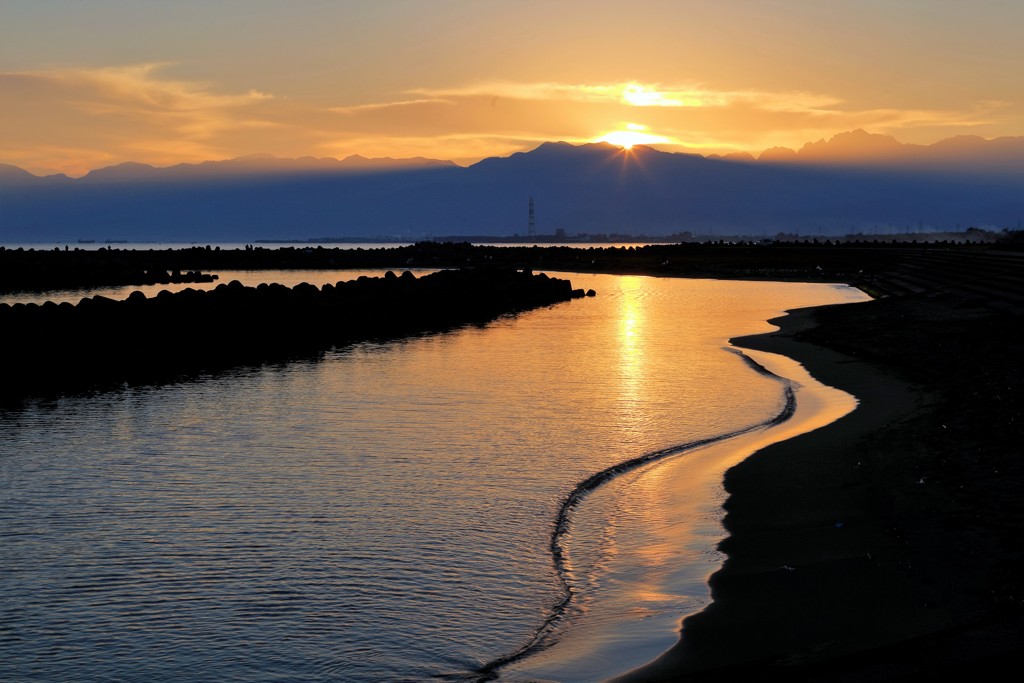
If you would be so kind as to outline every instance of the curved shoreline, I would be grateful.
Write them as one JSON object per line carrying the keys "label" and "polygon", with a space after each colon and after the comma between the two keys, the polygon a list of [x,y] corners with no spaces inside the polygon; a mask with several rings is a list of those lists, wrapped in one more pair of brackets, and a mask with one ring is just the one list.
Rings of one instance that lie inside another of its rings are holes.
{"label": "curved shoreline", "polygon": [[722,349],[738,356],[757,373],[774,379],[782,384],[785,400],[782,410],[770,419],[716,436],[674,445],[638,456],[605,468],[580,481],[565,498],[558,509],[549,545],[562,596],[550,609],[548,614],[526,643],[515,650],[492,660],[474,671],[480,681],[492,680],[501,668],[542,650],[548,646],[547,640],[564,617],[571,604],[574,592],[567,578],[569,569],[567,565],[564,538],[570,527],[572,513],[587,495],[614,478],[648,464],[673,456],[681,455],[694,449],[726,441],[733,438],[776,426],[790,419],[796,411],[796,400],[792,382],[788,379],[775,374],[738,349],[730,346]]}
{"label": "curved shoreline", "polygon": [[876,430],[902,419],[920,407],[923,398],[911,385],[866,362],[796,338],[799,333],[814,327],[817,308],[793,310],[771,322],[781,328],[775,332],[730,340],[741,347],[781,354],[798,362],[823,383],[857,396],[858,409],[821,429],[763,448],[726,473],[727,513],[724,524],[729,535],[719,547],[728,557],[722,568],[711,577],[712,602],[701,612],[684,620],[680,642],[654,661],[615,680],[625,683],[679,680],[720,680],[731,675],[792,676],[794,669],[936,632],[949,624],[942,613],[923,615],[917,607],[921,597],[900,573],[900,552],[878,512],[878,503],[863,482],[856,444]]}

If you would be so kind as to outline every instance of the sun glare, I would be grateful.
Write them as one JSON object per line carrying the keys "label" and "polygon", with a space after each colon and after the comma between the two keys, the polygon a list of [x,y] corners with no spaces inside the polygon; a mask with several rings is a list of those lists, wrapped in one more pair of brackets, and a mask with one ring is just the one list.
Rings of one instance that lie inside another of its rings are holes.
{"label": "sun glare", "polygon": [[622,101],[632,106],[645,107],[676,107],[685,104],[679,99],[659,91],[652,87],[631,83],[624,88],[622,94]]}
{"label": "sun glare", "polygon": [[638,124],[630,123],[625,125],[625,130],[619,130],[610,132],[600,137],[595,141],[602,142],[606,142],[623,148],[628,150],[637,145],[666,143],[670,140],[663,136],[657,135],[649,132],[649,127]]}

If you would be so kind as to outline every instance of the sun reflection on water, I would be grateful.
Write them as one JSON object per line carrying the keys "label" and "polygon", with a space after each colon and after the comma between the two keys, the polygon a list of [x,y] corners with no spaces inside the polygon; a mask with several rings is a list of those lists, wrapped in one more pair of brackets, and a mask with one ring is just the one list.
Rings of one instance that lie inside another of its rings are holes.
{"label": "sun reflection on water", "polygon": [[642,296],[643,286],[643,278],[626,276],[622,278],[619,303],[618,332],[618,347],[619,407],[621,422],[621,429],[628,434],[630,440],[638,440],[644,427],[644,419],[641,409],[645,397],[644,393],[647,382],[647,369],[645,361],[645,348],[647,341],[645,334],[645,326],[647,314]]}
{"label": "sun reflection on water", "polygon": [[[298,680],[427,680],[461,662],[479,662],[501,655],[533,633],[559,595],[550,552],[552,518],[567,493],[590,474],[644,453],[758,422],[776,411],[779,387],[721,348],[728,336],[756,332],[783,308],[837,302],[843,294],[823,285],[682,280],[578,274],[562,275],[600,295],[426,338],[338,347],[318,361],[245,368],[207,378],[59,400],[0,415],[0,525],[6,533],[0,568],[19,580],[0,584],[0,603],[18,606],[21,639],[0,639],[0,680],[27,680],[11,663],[42,662],[52,680],[159,679],[174,683],[201,669],[210,679],[259,680],[272,668]],[[566,539],[575,605],[553,647],[502,671],[501,680],[597,680],[652,659],[677,639],[678,619],[705,596],[707,569],[698,562],[722,533],[714,517],[706,535],[700,523],[721,504],[700,482],[719,483],[722,463],[709,449],[613,479],[582,501]],[[116,648],[82,648],[96,633],[117,635]],[[279,270],[258,275],[280,282],[312,275]],[[324,272],[319,283],[341,280],[346,274]],[[164,671],[169,660],[182,664],[175,672]]]}

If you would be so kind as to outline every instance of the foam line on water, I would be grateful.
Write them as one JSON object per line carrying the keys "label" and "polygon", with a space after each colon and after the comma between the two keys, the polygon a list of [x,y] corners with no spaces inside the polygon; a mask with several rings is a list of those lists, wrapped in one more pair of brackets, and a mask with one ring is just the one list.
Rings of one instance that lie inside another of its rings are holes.
{"label": "foam line on water", "polygon": [[565,539],[571,525],[573,512],[588,494],[612,479],[649,463],[759,430],[773,427],[789,419],[796,411],[796,397],[791,381],[772,372],[735,347],[722,347],[727,351],[736,354],[758,373],[774,379],[784,386],[785,404],[778,414],[764,421],[716,436],[686,442],[643,454],[603,469],[580,481],[563,500],[557,512],[549,545],[562,596],[552,604],[545,618],[525,643],[518,648],[494,659],[477,668],[470,677],[456,676],[455,678],[480,682],[494,680],[501,668],[542,650],[550,645],[556,628],[565,616],[573,600],[574,591],[568,577],[569,571]]}

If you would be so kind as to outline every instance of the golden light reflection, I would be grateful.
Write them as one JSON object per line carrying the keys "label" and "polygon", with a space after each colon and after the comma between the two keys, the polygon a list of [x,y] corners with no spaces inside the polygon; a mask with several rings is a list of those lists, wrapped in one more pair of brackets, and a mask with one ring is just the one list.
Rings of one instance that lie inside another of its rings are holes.
{"label": "golden light reflection", "polygon": [[641,412],[637,409],[644,396],[645,373],[644,352],[646,341],[644,334],[646,319],[646,313],[641,296],[643,289],[641,277],[622,276],[619,318],[618,352],[620,387],[620,403],[622,407],[623,418],[622,425],[625,430],[639,432],[642,428]]}
{"label": "golden light reflection", "polygon": [[622,299],[620,303],[619,333],[620,341],[620,358],[634,360],[639,353],[640,335],[644,320],[644,313],[639,296],[642,289],[640,278],[635,276],[622,276],[621,289]]}

